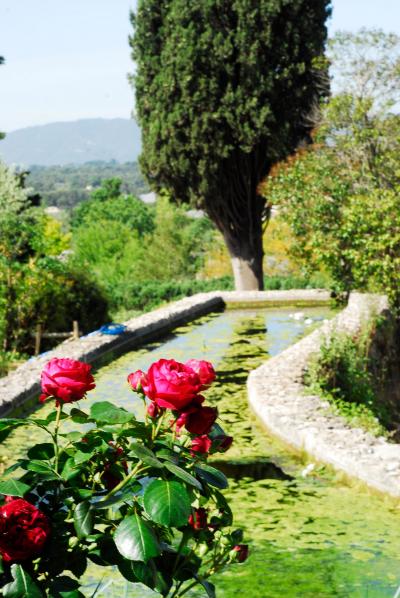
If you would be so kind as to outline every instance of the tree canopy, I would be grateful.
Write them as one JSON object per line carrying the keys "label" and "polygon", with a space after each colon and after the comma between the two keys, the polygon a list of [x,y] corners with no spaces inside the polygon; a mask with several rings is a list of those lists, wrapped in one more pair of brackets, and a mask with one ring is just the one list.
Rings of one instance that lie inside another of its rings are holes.
{"label": "tree canopy", "polygon": [[223,235],[232,258],[237,286],[241,288],[262,288],[262,221],[268,218],[268,205],[258,192],[258,186],[275,162],[284,158],[309,139],[319,101],[328,91],[324,51],[327,32],[325,22],[330,10],[329,0],[216,0],[198,3],[181,0],[139,0],[137,13],[131,17],[135,32],[130,41],[137,70],[132,80],[136,89],[136,107],[143,138],[142,168],[152,187],[158,189],[166,188],[176,200],[192,203],[205,209]]}
{"label": "tree canopy", "polygon": [[318,143],[277,166],[263,190],[265,195],[280,207],[280,214],[291,227],[294,239],[292,251],[308,270],[320,268],[329,274],[335,291],[347,293],[355,289],[386,293],[395,305],[400,303],[399,284],[400,260],[400,118],[397,112],[400,78],[400,37],[377,30],[362,30],[356,33],[338,33],[330,42],[330,56],[334,73],[341,73],[336,80],[335,94],[324,108],[321,126],[316,135]]}
{"label": "tree canopy", "polygon": [[81,203],[74,209],[72,217],[72,226],[76,228],[83,225],[87,225],[92,222],[103,221],[122,223],[131,230],[136,232],[140,236],[152,232],[154,228],[154,219],[153,214],[149,208],[139,199],[131,195],[122,194],[121,190],[122,180],[117,178],[112,178],[103,180],[101,187],[92,192],[90,199]]}

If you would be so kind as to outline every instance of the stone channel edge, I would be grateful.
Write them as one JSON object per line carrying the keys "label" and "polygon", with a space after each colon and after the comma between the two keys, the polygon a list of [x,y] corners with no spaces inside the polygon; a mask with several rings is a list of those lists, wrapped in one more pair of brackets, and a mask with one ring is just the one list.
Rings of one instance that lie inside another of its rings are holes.
{"label": "stone channel edge", "polygon": [[360,480],[368,486],[377,490],[395,497],[400,497],[400,445],[388,442],[384,437],[377,437],[359,428],[350,427],[344,419],[330,411],[328,402],[308,392],[303,383],[303,375],[311,356],[318,352],[324,338],[335,332],[344,332],[353,335],[360,331],[364,322],[373,315],[387,317],[390,313],[387,297],[379,295],[352,293],[346,308],[330,321],[251,372],[247,381],[248,397],[251,407],[268,431],[295,449],[305,452],[320,462],[328,464],[352,477]]}
{"label": "stone channel edge", "polygon": [[[354,293],[350,297],[347,307],[332,320],[253,371],[249,376],[247,384],[249,402],[253,410],[270,432],[295,449],[303,450],[319,461],[325,462],[376,489],[396,497],[400,496],[400,445],[392,444],[359,429],[349,427],[343,419],[329,413],[327,401],[306,393],[302,383],[303,373],[312,354],[318,351],[323,338],[334,330],[356,333],[371,314],[381,315],[389,312],[387,297]],[[328,304],[331,297],[327,291],[316,289],[301,290],[248,292],[234,291],[202,293],[188,297],[125,322],[126,332],[115,336],[103,335],[98,332],[73,340],[65,341],[47,353],[26,362],[0,381],[0,418],[12,413],[21,415],[30,410],[40,391],[40,373],[45,363],[53,357],[67,357],[97,365],[144,343],[157,339],[177,327],[204,315],[231,305],[302,306]]]}

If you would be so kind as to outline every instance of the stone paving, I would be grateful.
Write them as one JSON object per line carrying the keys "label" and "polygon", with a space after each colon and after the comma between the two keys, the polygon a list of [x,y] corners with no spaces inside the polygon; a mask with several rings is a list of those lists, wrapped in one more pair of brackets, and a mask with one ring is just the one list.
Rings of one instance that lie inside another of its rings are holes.
{"label": "stone paving", "polygon": [[373,315],[389,315],[387,297],[354,293],[350,297],[348,305],[338,316],[267,362],[252,372],[247,381],[249,401],[254,411],[271,433],[278,437],[296,449],[304,450],[318,461],[327,463],[351,476],[359,479],[377,490],[400,497],[400,445],[389,443],[384,437],[377,437],[358,428],[350,427],[344,419],[329,412],[329,403],[319,397],[308,394],[303,384],[303,375],[311,356],[317,352],[324,338],[334,331],[352,334],[359,332],[363,323]]}

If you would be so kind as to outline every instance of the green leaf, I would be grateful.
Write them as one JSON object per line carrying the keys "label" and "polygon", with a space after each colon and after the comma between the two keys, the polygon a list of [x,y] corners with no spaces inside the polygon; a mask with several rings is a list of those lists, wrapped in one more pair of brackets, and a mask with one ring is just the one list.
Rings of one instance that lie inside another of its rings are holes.
{"label": "green leaf", "polygon": [[54,445],[51,443],[42,443],[36,445],[29,449],[27,456],[31,459],[42,460],[50,459],[54,457]]}
{"label": "green leaf", "polygon": [[21,498],[30,490],[30,486],[24,483],[18,481],[12,480],[8,480],[0,482],[0,494],[12,496],[21,497]]}
{"label": "green leaf", "polygon": [[158,592],[165,596],[170,588],[172,584],[166,584],[160,572],[158,571],[156,565],[151,558],[146,565],[144,562],[130,561],[125,559],[118,564],[118,568],[122,576],[129,581],[133,583],[137,583],[139,582],[147,586],[152,589],[157,589]]}
{"label": "green leaf", "polygon": [[108,401],[101,401],[93,404],[90,411],[91,419],[95,420],[97,423],[110,424],[124,424],[129,422],[135,419],[134,415],[121,408],[116,406]]}
{"label": "green leaf", "polygon": [[81,410],[76,408],[72,408],[70,413],[70,417],[74,423],[86,423],[89,418],[89,417],[86,413]]}
{"label": "green leaf", "polygon": [[207,594],[208,598],[216,598],[215,586],[211,583],[207,581],[201,579],[196,576],[197,581],[200,583],[205,590]]}
{"label": "green leaf", "polygon": [[187,483],[195,487],[200,490],[204,489],[203,488],[200,482],[193,476],[188,472],[182,468],[170,462],[164,463],[164,467],[172,473]]}
{"label": "green leaf", "polygon": [[155,455],[151,450],[144,446],[136,443],[130,444],[130,452],[140,459],[144,463],[152,467],[159,468],[163,468],[163,464],[157,459]]}
{"label": "green leaf", "polygon": [[0,422],[0,442],[3,442],[11,433],[15,428],[24,425],[29,425],[26,420],[16,419],[2,419]]}
{"label": "green leaf", "polygon": [[151,526],[146,522],[136,513],[127,517],[121,522],[116,531],[114,536],[114,540],[118,550],[124,557],[130,560],[147,562],[151,558],[160,554],[161,550],[156,536]]}
{"label": "green leaf", "polygon": [[[57,418],[57,411],[55,408],[52,412],[51,411],[45,420],[46,424],[46,425],[50,423],[55,421]],[[62,412],[60,416],[60,419],[63,420],[68,418],[69,417],[67,413],[63,412]],[[35,423],[36,420],[34,419],[29,420],[33,423]]]}
{"label": "green leaf", "polygon": [[74,513],[74,526],[77,533],[78,538],[81,539],[85,538],[86,536],[90,534],[93,528],[93,513],[91,510],[91,504],[87,501],[83,501],[76,506]]}
{"label": "green leaf", "polygon": [[57,479],[59,476],[51,466],[47,463],[43,461],[37,460],[24,461],[24,469],[35,472],[40,474],[45,475],[46,479]]}
{"label": "green leaf", "polygon": [[134,481],[133,483],[129,484],[108,499],[104,501],[104,495],[93,495],[90,501],[94,509],[102,509],[118,505],[118,504],[131,503],[134,496],[142,491],[142,486],[138,482]]}
{"label": "green leaf", "polygon": [[220,471],[215,468],[208,465],[203,465],[200,467],[195,467],[196,472],[200,478],[210,485],[220,489],[224,489],[228,487],[228,481],[225,475]]}
{"label": "green leaf", "polygon": [[150,437],[151,433],[150,429],[146,427],[146,425],[142,422],[135,421],[130,423],[129,429],[120,429],[118,433],[118,437],[126,437],[139,438],[144,439]]}
{"label": "green leaf", "polygon": [[15,418],[2,418],[0,421],[0,431],[1,431],[7,428],[11,428],[23,425],[27,425],[26,420]]}
{"label": "green leaf", "polygon": [[84,596],[78,589],[80,585],[78,581],[70,577],[63,575],[52,580],[50,585],[49,592],[50,598],[79,598]]}
{"label": "green leaf", "polygon": [[23,569],[21,565],[14,564],[11,568],[11,573],[14,580],[2,588],[2,596],[5,598],[44,598],[43,594],[27,572]]}
{"label": "green leaf", "polygon": [[82,437],[82,433],[81,433],[77,431],[74,431],[63,434],[60,434],[58,435],[66,439],[73,443],[79,442],[80,441]]}
{"label": "green leaf", "polygon": [[175,481],[154,480],[147,487],[144,493],[143,502],[147,515],[155,522],[170,527],[179,527],[187,524],[188,519],[191,512],[191,505],[189,497],[185,488],[181,483]]}
{"label": "green leaf", "polygon": [[77,476],[80,472],[79,468],[75,466],[75,462],[73,458],[68,458],[63,467],[61,474],[62,479],[66,480],[67,481],[72,479]]}
{"label": "green leaf", "polygon": [[76,451],[74,457],[74,461],[77,466],[82,464],[90,460],[97,451],[96,447],[95,449],[91,450],[89,450],[86,452],[80,451]]}

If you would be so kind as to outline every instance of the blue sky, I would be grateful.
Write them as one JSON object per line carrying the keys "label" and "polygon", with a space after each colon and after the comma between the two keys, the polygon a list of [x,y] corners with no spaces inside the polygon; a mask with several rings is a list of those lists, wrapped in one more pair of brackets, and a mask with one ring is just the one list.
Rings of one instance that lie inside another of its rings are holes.
{"label": "blue sky", "polygon": [[[133,94],[125,75],[133,69],[129,54],[128,37],[130,32],[129,9],[135,8],[136,0],[0,0],[0,54],[6,58],[6,65],[0,68],[0,131],[10,131],[22,127],[50,122],[92,117],[129,117],[133,106]],[[356,30],[361,27],[379,27],[387,31],[394,31],[400,34],[400,0],[333,0],[333,15],[329,25],[330,32],[340,29]]]}

